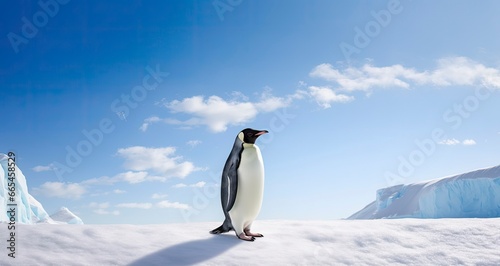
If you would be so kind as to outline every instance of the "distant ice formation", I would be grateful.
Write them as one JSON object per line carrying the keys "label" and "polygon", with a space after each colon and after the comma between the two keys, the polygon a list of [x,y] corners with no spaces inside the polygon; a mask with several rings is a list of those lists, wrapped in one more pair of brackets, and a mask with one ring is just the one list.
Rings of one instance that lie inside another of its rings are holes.
{"label": "distant ice formation", "polygon": [[[0,222],[7,222],[11,219],[8,212],[10,208],[7,205],[11,203],[9,193],[9,188],[15,187],[16,201],[17,206],[15,207],[16,213],[17,223],[27,224],[44,223],[54,223],[52,224],[66,223],[83,224],[82,220],[65,208],[62,209],[50,217],[43,207],[41,203],[36,200],[33,196],[28,193],[28,189],[26,179],[23,173],[16,165],[14,173],[15,173],[15,181],[14,185],[9,186],[10,181],[9,180],[8,170],[9,166],[9,157],[1,152],[0,155]],[[55,216],[57,219],[53,220]]]}
{"label": "distant ice formation", "polygon": [[487,218],[500,217],[500,165],[495,167],[478,170],[458,175],[428,181],[405,185],[398,185],[377,190],[376,196],[376,200],[371,203],[361,210],[346,219],[368,219],[391,218]]}
{"label": "distant ice formation", "polygon": [[83,224],[83,221],[77,216],[71,212],[68,208],[64,207],[62,207],[59,211],[51,215],[50,214],[50,218],[56,223],[71,224]]}

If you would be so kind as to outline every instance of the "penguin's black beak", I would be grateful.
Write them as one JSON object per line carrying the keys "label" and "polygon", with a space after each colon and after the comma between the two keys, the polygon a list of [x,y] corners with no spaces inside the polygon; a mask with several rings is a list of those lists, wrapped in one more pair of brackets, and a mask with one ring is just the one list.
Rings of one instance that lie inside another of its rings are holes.
{"label": "penguin's black beak", "polygon": [[264,134],[268,133],[270,132],[266,130],[262,130],[258,132],[254,135],[256,136],[260,136]]}

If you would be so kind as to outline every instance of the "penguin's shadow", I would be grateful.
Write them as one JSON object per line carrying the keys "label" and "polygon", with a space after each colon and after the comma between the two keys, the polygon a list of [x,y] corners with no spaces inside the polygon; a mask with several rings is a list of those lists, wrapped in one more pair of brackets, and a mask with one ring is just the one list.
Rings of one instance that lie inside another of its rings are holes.
{"label": "penguin's shadow", "polygon": [[191,265],[203,262],[218,256],[223,253],[243,242],[235,237],[234,234],[228,234],[226,235],[215,235],[207,239],[195,240],[177,244],[155,252],[145,256],[129,264],[129,266],[158,265],[164,266],[165,265]]}

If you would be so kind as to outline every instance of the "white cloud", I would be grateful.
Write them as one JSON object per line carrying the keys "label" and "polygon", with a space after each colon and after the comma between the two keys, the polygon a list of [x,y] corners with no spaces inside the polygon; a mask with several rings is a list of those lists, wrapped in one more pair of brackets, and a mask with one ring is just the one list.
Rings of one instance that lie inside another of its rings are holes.
{"label": "white cloud", "polygon": [[[302,99],[310,95],[306,91],[298,89],[295,93],[281,97],[273,96],[269,87],[266,87],[257,101],[252,101],[242,93],[233,91],[229,99],[224,99],[220,96],[214,95],[207,97],[199,95],[178,100],[168,101],[162,99],[161,104],[174,114],[185,114],[189,117],[184,120],[173,118],[159,118],[155,116],[145,119],[141,130],[145,131],[152,123],[161,122],[173,125],[177,125],[183,129],[191,129],[194,127],[205,126],[211,131],[216,133],[226,131],[229,126],[238,126],[250,122],[262,113],[272,112],[290,106],[293,101]],[[299,87],[306,83],[299,82]],[[195,143],[188,143],[188,145],[195,145]]]}
{"label": "white cloud", "polygon": [[94,213],[102,215],[106,215],[109,214],[109,211],[102,209],[97,209],[93,210]]}
{"label": "white cloud", "polygon": [[196,183],[190,186],[195,187],[201,188],[205,186],[207,184],[205,183],[207,182],[201,181]]}
{"label": "white cloud", "polygon": [[92,211],[94,212],[94,213],[102,215],[114,215],[116,216],[120,214],[121,213],[117,210],[113,211],[109,211],[104,209],[97,209]]}
{"label": "white cloud", "polygon": [[[185,204],[177,202],[171,202],[167,200],[163,200],[155,204],[155,207],[160,208],[165,208],[184,209],[188,209],[190,208],[188,204]],[[125,208],[148,209],[152,209],[150,208],[154,207],[152,203],[120,203],[122,204],[117,204],[116,207]]]}
{"label": "white cloud", "polygon": [[91,202],[89,205],[90,208],[105,209],[109,208],[110,205],[109,202],[99,203],[95,202]]}
{"label": "white cloud", "polygon": [[[197,170],[191,161],[182,161],[182,156],[176,156],[175,153],[176,149],[174,147],[156,148],[150,148],[139,146],[136,146],[118,150],[117,154],[125,159],[124,165],[126,169],[141,172],[129,173],[130,176],[123,176],[124,180],[135,182],[141,182],[144,180],[155,180],[164,181],[164,179],[171,177],[177,177],[184,178],[192,172]],[[162,175],[161,177],[157,176],[147,176],[147,173],[141,171],[153,171]]]}
{"label": "white cloud", "polygon": [[150,125],[157,122],[161,121],[161,119],[159,117],[155,116],[151,117],[150,117],[146,119],[145,119],[143,123],[139,129],[144,132],[148,129],[149,125]]}
{"label": "white cloud", "polygon": [[143,171],[142,172],[138,172],[126,171],[128,172],[121,173],[115,176],[114,179],[116,179],[118,181],[125,181],[131,184],[141,183],[141,182],[145,181],[147,176],[148,176],[148,173]]}
{"label": "white cloud", "polygon": [[438,60],[438,67],[428,75],[426,82],[441,86],[462,85],[480,85],[491,86],[496,88],[500,88],[500,71],[497,69],[487,67],[468,58],[464,57],[451,57]]}
{"label": "white cloud", "polygon": [[243,97],[237,97],[231,100],[227,100],[215,95],[208,97],[206,100],[204,96],[195,96],[181,100],[174,100],[163,105],[173,113],[183,113],[193,116],[185,121],[169,118],[162,120],[169,124],[180,125],[189,127],[198,126],[207,126],[213,132],[222,132],[226,130],[228,126],[242,125],[251,121],[260,113],[272,112],[278,109],[286,107],[290,105],[293,99],[293,95],[284,98],[272,96],[268,90],[261,95],[260,101],[252,102]]}
{"label": "white cloud", "polygon": [[131,208],[146,209],[150,209],[153,205],[150,203],[120,203],[122,204],[117,204],[116,207],[123,208]]}
{"label": "white cloud", "polygon": [[183,209],[188,209],[191,207],[187,204],[185,204],[177,202],[171,202],[167,200],[163,200],[165,201],[158,202],[156,205],[157,207],[162,208],[166,208]]}
{"label": "white cloud", "polygon": [[100,215],[118,215],[120,214],[119,211],[115,210],[116,211],[109,211],[108,209],[110,206],[109,202],[99,203],[95,202],[91,202],[89,205],[89,207],[93,209],[93,212]]}
{"label": "white cloud", "polygon": [[467,139],[463,141],[462,144],[465,145],[469,146],[470,145],[476,145],[476,141],[472,139]]}
{"label": "white cloud", "polygon": [[266,90],[261,94],[260,101],[253,104],[255,105],[255,106],[259,112],[270,112],[274,111],[278,109],[284,108],[290,105],[292,101],[293,95],[288,96],[285,98],[273,96],[271,92],[272,90],[271,88],[267,87],[266,86]]}
{"label": "white cloud", "polygon": [[[82,184],[87,185],[111,185],[118,182],[126,182],[130,184],[136,184],[141,183],[145,181],[158,181],[163,182],[168,179],[166,177],[149,175],[148,172],[144,171],[138,172],[129,171],[120,173],[112,177],[104,176],[98,178],[94,178],[83,181]],[[114,191],[112,192],[117,194],[126,192],[125,191],[121,192],[119,189],[118,192]]]}
{"label": "white cloud", "polygon": [[500,70],[495,68],[490,68],[465,57],[449,57],[438,60],[436,68],[432,70],[418,71],[412,68],[407,68],[398,64],[385,67],[377,67],[368,63],[359,68],[353,67],[349,67],[342,69],[337,69],[329,64],[321,64],[317,66],[310,72],[310,76],[319,78],[336,83],[338,90],[351,92],[356,91],[363,91],[368,92],[376,88],[408,88],[413,85],[455,86],[456,85],[460,86],[481,85],[500,88]]}
{"label": "white cloud", "polygon": [[165,198],[169,195],[165,194],[160,194],[154,193],[151,198],[154,199],[160,199]]}
{"label": "white cloud", "polygon": [[458,140],[454,138],[450,139],[446,139],[439,142],[438,143],[438,144],[445,145],[450,145],[448,146],[456,145],[460,144],[468,146],[477,144],[476,143],[476,141],[472,139],[466,139],[462,141]]}
{"label": "white cloud", "polygon": [[80,184],[74,183],[50,182],[46,182],[38,188],[34,188],[34,192],[37,194],[40,194],[47,197],[54,197],[72,199],[77,199],[87,192],[86,191],[85,187]]}
{"label": "white cloud", "polygon": [[[195,167],[192,162],[187,161],[183,161],[181,156],[174,155],[176,150],[174,147],[156,148],[148,148],[140,146],[135,146],[118,150],[117,154],[125,159],[124,166],[127,171],[115,175],[111,177],[107,176],[103,176],[82,181],[80,184],[85,185],[111,185],[118,182],[126,182],[130,184],[136,184],[148,181],[158,181],[163,182],[172,177],[177,177],[184,178],[194,171],[204,170]],[[117,189],[112,192],[118,194],[126,192],[121,190]]]}
{"label": "white cloud", "polygon": [[339,87],[339,90],[350,91],[367,91],[375,87],[397,87],[408,88],[409,84],[402,80],[412,80],[417,79],[421,75],[413,69],[407,69],[400,65],[395,65],[387,67],[375,67],[369,64],[365,64],[362,68],[349,67],[343,70],[338,70],[329,64],[320,64],[311,71],[310,76],[320,78],[337,83]]}
{"label": "white cloud", "polygon": [[500,88],[500,69],[485,66],[466,57],[446,57],[438,60],[434,68],[421,71],[398,64],[380,67],[374,65],[370,62],[360,66],[336,67],[326,63],[318,65],[311,70],[309,76],[325,80],[332,84],[317,86],[310,86],[304,81],[298,81],[298,88],[295,93],[281,97],[273,96],[268,88],[263,92],[259,100],[253,101],[240,92],[231,92],[231,99],[224,99],[216,95],[207,97],[199,95],[178,100],[168,101],[162,99],[161,104],[175,114],[179,113],[188,115],[188,119],[150,117],[144,120],[141,130],[146,131],[152,123],[161,122],[179,126],[186,129],[198,126],[206,126],[212,132],[225,132],[229,126],[238,126],[250,122],[260,114],[273,111],[287,107],[295,100],[303,99],[307,96],[313,98],[322,108],[330,108],[333,103],[346,103],[354,100],[353,96],[345,94],[360,91],[370,94],[376,89],[385,88],[400,88],[407,89],[411,87],[424,85],[439,86],[485,86],[489,88]]}
{"label": "white cloud", "polygon": [[52,164],[48,164],[50,165],[43,166],[41,165],[33,167],[32,170],[35,172],[52,171],[55,170],[55,166]]}
{"label": "white cloud", "polygon": [[309,94],[313,97],[320,106],[326,109],[331,107],[331,103],[336,103],[334,102],[343,103],[349,102],[355,99],[354,98],[354,97],[336,93],[331,89],[327,87],[321,87],[311,86],[307,89],[309,90]]}
{"label": "white cloud", "polygon": [[[82,181],[81,184],[86,185],[98,185],[103,184],[110,185],[118,181],[116,181],[116,180],[107,176],[103,176],[98,178],[93,178]],[[98,195],[97,193],[96,195]]]}
{"label": "white cloud", "polygon": [[148,172],[143,171],[139,172],[127,171],[128,172],[120,173],[113,177],[116,181],[123,181],[127,182],[131,184],[135,184],[140,183],[146,181],[159,181],[163,182],[167,180],[167,177],[149,175]]}
{"label": "white cloud", "polygon": [[203,96],[195,96],[190,98],[186,98],[181,101],[175,100],[166,104],[166,107],[175,113],[186,113],[194,116],[186,121],[182,121],[171,119],[166,120],[167,123],[191,126],[204,125],[214,132],[221,132],[226,130],[228,125],[240,125],[249,121],[256,117],[258,111],[254,104],[250,102],[227,101],[217,96],[211,96],[205,100]]}
{"label": "white cloud", "polygon": [[[118,181],[114,181],[107,177],[100,177],[102,178],[97,178],[86,180],[85,180],[78,184],[84,185],[88,187],[90,185],[108,185]],[[88,195],[92,197],[105,196],[112,194],[122,194],[128,192],[123,190],[117,189],[115,189],[111,191],[107,191],[103,192],[97,191]]]}
{"label": "white cloud", "polygon": [[200,140],[191,140],[186,143],[186,144],[194,148],[196,146],[197,146],[203,142]]}
{"label": "white cloud", "polygon": [[292,100],[299,100],[303,99],[308,96],[310,96],[310,93],[307,91],[300,89],[298,90],[296,90],[294,94],[287,96]]}
{"label": "white cloud", "polygon": [[207,182],[201,181],[194,184],[188,185],[187,185],[183,183],[182,183],[177,184],[171,187],[176,188],[195,187],[200,188],[201,188],[205,186]]}
{"label": "white cloud", "polygon": [[455,145],[460,144],[460,141],[456,139],[452,138],[454,139],[445,139],[439,142],[438,143],[438,144],[445,145]]}

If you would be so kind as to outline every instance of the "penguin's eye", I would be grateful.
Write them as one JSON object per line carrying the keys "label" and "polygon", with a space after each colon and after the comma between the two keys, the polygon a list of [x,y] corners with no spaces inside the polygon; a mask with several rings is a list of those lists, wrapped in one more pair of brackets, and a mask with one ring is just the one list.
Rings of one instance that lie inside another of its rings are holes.
{"label": "penguin's eye", "polygon": [[250,132],[248,133],[247,134],[248,137],[252,137],[253,135],[254,134]]}

